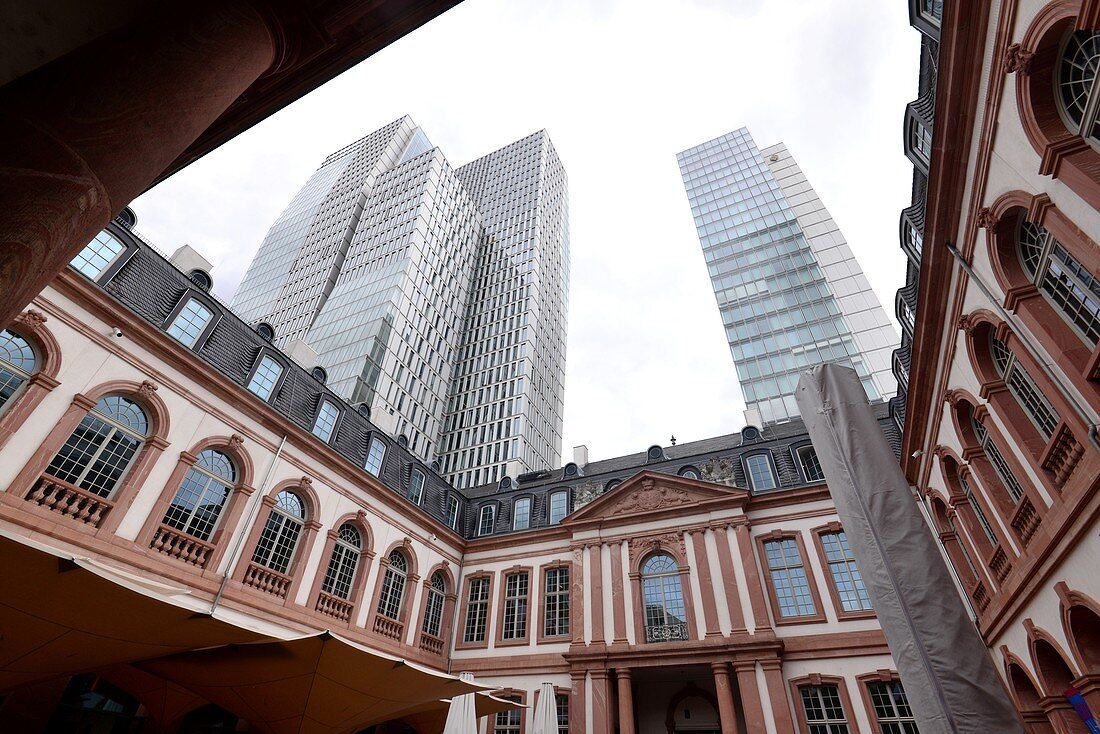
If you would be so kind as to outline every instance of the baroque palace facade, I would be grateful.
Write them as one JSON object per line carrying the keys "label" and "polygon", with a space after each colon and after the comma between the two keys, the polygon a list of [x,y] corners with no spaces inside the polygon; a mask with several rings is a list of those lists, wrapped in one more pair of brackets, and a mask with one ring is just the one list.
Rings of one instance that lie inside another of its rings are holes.
{"label": "baroque palace facade", "polygon": [[1100,4],[1091,0],[1000,0],[988,3],[910,1],[911,20],[923,36],[919,95],[905,114],[906,153],[915,166],[912,204],[901,213],[901,240],[909,261],[906,284],[896,301],[904,338],[894,360],[901,390],[894,402],[896,423],[904,428],[901,464],[911,483],[919,488],[978,625],[1030,732],[1088,732],[1067,696],[1079,690],[1095,716],[1100,710],[1100,442],[1100,215],[1100,79]]}
{"label": "baroque palace facade", "polygon": [[[328,630],[353,644],[437,671],[470,672],[504,696],[532,707],[542,681],[556,685],[560,732],[915,732],[903,691],[834,509],[812,446],[798,421],[592,463],[581,450],[566,467],[460,491],[371,423],[368,410],[348,404],[326,390],[324,369],[302,367],[271,345],[269,329],[251,327],[210,295],[208,266],[186,247],[168,261],[139,238],[128,210],[96,238],[3,335],[0,348],[0,542],[5,554],[47,550],[60,557],[55,576],[66,584],[70,567],[89,568],[147,596],[184,597],[202,614],[284,639]],[[212,655],[225,640],[212,636],[161,644],[169,629],[149,629],[146,648],[85,645],[61,655],[63,640],[102,623],[127,631],[131,620],[81,620],[65,610],[99,610],[102,601],[8,591],[5,599],[0,718],[7,730],[64,732],[79,722],[106,722],[119,731],[308,731],[257,719],[239,698],[216,686],[221,662],[188,679],[178,655]],[[533,720],[531,708],[484,716],[479,724],[487,734],[521,734]],[[371,724],[377,732],[433,731],[410,716]],[[884,404],[875,408],[895,446],[900,438]],[[28,583],[41,581],[20,561]],[[272,683],[268,705],[281,697]]]}

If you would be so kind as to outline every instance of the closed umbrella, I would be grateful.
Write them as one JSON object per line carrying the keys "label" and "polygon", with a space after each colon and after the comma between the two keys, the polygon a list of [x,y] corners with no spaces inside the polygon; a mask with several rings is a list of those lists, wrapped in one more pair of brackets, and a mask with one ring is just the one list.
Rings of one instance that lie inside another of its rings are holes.
{"label": "closed umbrella", "polygon": [[[470,693],[456,696],[452,698],[443,732],[443,734],[477,734],[474,694]],[[473,673],[464,672],[458,677],[468,683],[473,683]]]}
{"label": "closed umbrella", "polygon": [[532,734],[557,734],[558,730],[556,699],[553,683],[545,682],[541,684],[539,697],[534,712],[534,722]]}

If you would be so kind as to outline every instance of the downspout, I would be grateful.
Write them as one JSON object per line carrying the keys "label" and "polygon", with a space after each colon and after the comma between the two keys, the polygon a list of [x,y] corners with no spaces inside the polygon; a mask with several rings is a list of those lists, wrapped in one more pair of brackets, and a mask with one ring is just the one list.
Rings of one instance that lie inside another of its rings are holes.
{"label": "downspout", "polygon": [[[1016,336],[1026,343],[1033,353],[1041,354],[1044,350],[1039,350],[1013,315],[1007,312],[1001,304],[962,256],[953,244],[947,243],[946,247],[969,277],[978,287],[1005,322],[1013,326]],[[1095,449],[1100,450],[1100,442],[1097,435],[1098,423],[1078,401],[1072,390],[1068,389],[1064,382],[1047,364],[1044,360],[1036,359],[1036,362],[1050,381],[1057,386],[1076,414],[1088,428],[1088,437]]]}
{"label": "downspout", "polygon": [[217,593],[213,601],[209,614],[213,615],[223,595],[229,580],[231,571],[238,560],[248,528],[252,526],[270,482],[274,470],[280,460],[287,438],[285,434],[281,440],[275,455],[267,468],[262,484],[254,494],[255,499],[248,511],[240,533],[224,568],[223,576]]}

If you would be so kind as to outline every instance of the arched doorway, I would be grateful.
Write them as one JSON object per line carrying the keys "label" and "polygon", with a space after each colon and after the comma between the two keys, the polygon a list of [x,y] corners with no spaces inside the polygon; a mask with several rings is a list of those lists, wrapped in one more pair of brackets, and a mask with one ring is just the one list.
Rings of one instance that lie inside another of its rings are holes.
{"label": "arched doorway", "polygon": [[665,722],[667,734],[720,734],[721,726],[717,700],[709,691],[704,690],[690,682],[670,699]]}
{"label": "arched doorway", "polygon": [[1024,669],[1015,663],[1008,663],[1007,672],[1010,686],[1017,706],[1023,720],[1030,734],[1055,734],[1056,731],[1040,703],[1041,695]]}

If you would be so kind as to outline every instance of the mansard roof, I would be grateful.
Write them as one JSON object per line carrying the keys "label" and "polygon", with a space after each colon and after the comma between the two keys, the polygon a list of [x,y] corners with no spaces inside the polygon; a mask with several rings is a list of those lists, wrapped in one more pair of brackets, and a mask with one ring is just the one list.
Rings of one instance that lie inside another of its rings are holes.
{"label": "mansard roof", "polygon": [[[477,536],[479,508],[492,502],[497,508],[492,535],[513,532],[513,500],[522,497],[531,498],[530,529],[549,527],[550,496],[565,491],[568,511],[575,511],[577,495],[597,496],[614,487],[627,487],[578,512],[568,520],[591,518],[599,506],[612,506],[612,497],[626,497],[633,485],[660,477],[663,486],[683,488],[700,502],[706,494],[741,492],[749,496],[748,484],[742,459],[746,454],[768,452],[775,471],[776,489],[766,491],[771,494],[808,485],[797,463],[794,450],[810,442],[801,420],[766,426],[754,434],[747,430],[670,446],[652,446],[649,450],[575,466],[530,473],[516,480],[460,490],[450,485],[438,472],[415,456],[399,441],[386,434],[353,406],[329,391],[317,377],[272,346],[247,323],[205,291],[132,230],[133,219],[119,217],[108,229],[130,248],[120,265],[104,274],[96,285],[120,304],[156,328],[165,331],[170,314],[188,293],[200,297],[217,313],[209,334],[191,350],[214,370],[240,386],[243,400],[258,400],[246,389],[250,371],[262,352],[279,356],[287,376],[268,405],[303,430],[302,440],[317,440],[310,432],[321,400],[329,400],[341,409],[342,419],[328,446],[358,467],[363,467],[371,440],[376,438],[387,445],[379,480],[397,495],[406,498],[413,470],[423,473],[426,479],[420,509],[445,524],[448,496],[460,500],[457,532],[468,539]],[[727,486],[677,476],[689,469],[703,477],[704,466],[711,460],[723,460],[728,474],[722,477]],[[900,431],[890,417],[888,404],[881,403],[872,407],[896,456],[900,448]]]}

